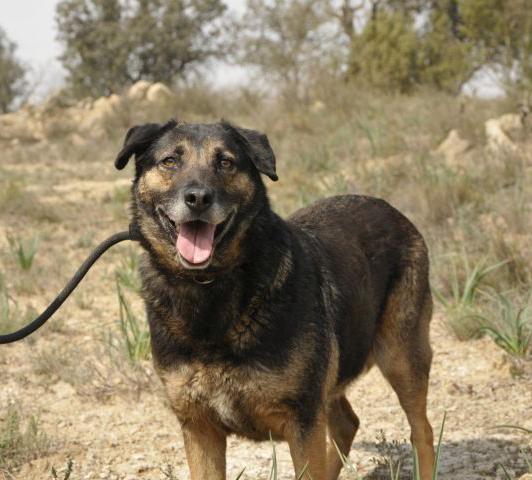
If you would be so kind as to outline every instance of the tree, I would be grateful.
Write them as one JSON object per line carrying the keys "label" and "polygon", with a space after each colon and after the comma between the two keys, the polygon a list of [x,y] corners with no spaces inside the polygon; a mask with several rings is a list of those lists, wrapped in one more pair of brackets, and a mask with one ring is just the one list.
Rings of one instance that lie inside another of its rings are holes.
{"label": "tree", "polygon": [[26,84],[25,81],[26,69],[15,56],[16,45],[10,41],[2,28],[0,28],[0,112],[7,112],[12,106],[15,100],[24,93]]}
{"label": "tree", "polygon": [[372,86],[385,90],[405,93],[411,91],[419,81],[418,37],[414,27],[413,18],[402,13],[386,11],[378,11],[366,24],[361,34],[354,37],[351,47],[351,53],[349,65],[349,73],[354,77],[359,77]]}
{"label": "tree", "polygon": [[119,0],[61,0],[57,6],[56,17],[60,40],[64,46],[64,51],[60,58],[68,74],[67,80],[76,96],[90,95],[95,96],[107,95],[139,80],[160,81],[171,84],[184,77],[194,66],[223,53],[220,44],[221,27],[218,23],[226,8],[221,0],[140,0],[123,3]]}
{"label": "tree", "polygon": [[462,87],[483,64],[475,60],[473,53],[473,45],[466,40],[463,30],[463,22],[459,12],[457,0],[436,0],[428,16],[428,24],[421,34],[419,77],[420,83],[432,86],[440,90],[455,94],[459,93]]}
{"label": "tree", "polygon": [[522,90],[532,88],[532,9],[529,0],[248,0],[248,11],[239,25],[241,32],[238,43],[243,54],[240,59],[259,68],[262,79],[273,80],[289,98],[303,96],[309,80],[318,82],[323,71],[334,77],[342,76],[388,91],[409,92],[421,86],[427,86],[455,94],[459,93],[477,71],[487,66],[495,66],[504,71],[508,82]]}
{"label": "tree", "polygon": [[288,98],[300,98],[304,96],[304,87],[311,71],[318,66],[323,54],[324,37],[320,29],[326,21],[320,3],[314,0],[248,0],[246,13],[240,24],[240,33],[237,40],[240,50],[239,59],[246,64],[256,66],[259,70],[263,81],[274,80],[273,84],[280,86],[283,94]]}
{"label": "tree", "polygon": [[458,0],[459,10],[463,20],[463,33],[466,40],[474,45],[474,51],[478,63],[499,67],[504,73],[507,86],[510,90],[517,89],[532,89],[532,11],[529,0]]}
{"label": "tree", "polygon": [[128,71],[129,41],[123,16],[122,8],[118,0],[63,0],[57,5],[56,18],[59,34],[59,40],[63,43],[65,48],[60,58],[61,62],[68,73],[67,80],[75,95],[81,96],[86,95],[98,96],[108,95],[134,80]]}
{"label": "tree", "polygon": [[220,20],[226,9],[225,5],[219,0],[139,0],[137,9],[128,24],[131,41],[132,53],[129,66],[134,77],[161,81],[170,84],[177,77],[183,76],[191,65],[202,63],[212,57],[222,57],[225,53],[222,41],[223,26]]}
{"label": "tree", "polygon": [[[476,59],[474,53],[474,45],[465,34],[464,23],[460,8],[459,0],[433,0],[429,2],[421,0],[368,0],[364,5],[365,18],[357,18],[358,23],[363,25],[361,32],[352,35],[349,71],[351,76],[363,80],[373,86],[389,91],[408,92],[422,85],[457,94],[463,86],[483,64]],[[477,1],[499,1],[497,0],[473,0]]]}

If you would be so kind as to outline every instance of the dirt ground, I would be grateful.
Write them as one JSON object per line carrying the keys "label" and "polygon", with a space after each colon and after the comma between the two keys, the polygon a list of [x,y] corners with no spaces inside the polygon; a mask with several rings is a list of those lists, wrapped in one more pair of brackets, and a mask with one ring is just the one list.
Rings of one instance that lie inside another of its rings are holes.
{"label": "dirt ground", "polygon": [[[73,296],[41,332],[19,344],[0,347],[0,419],[4,416],[8,405],[13,404],[25,415],[36,415],[39,430],[46,434],[48,446],[38,457],[19,466],[12,476],[16,479],[49,479],[52,466],[59,472],[64,470],[70,458],[73,462],[72,479],[188,479],[182,439],[177,422],[165,402],[160,386],[147,361],[135,370],[108,351],[117,330],[118,306],[114,282],[117,267],[135,246],[121,245],[109,252],[94,268]],[[22,189],[13,212],[0,212],[0,263],[9,287],[21,308],[30,305],[39,311],[49,302],[90,249],[108,235],[127,226],[125,203],[128,181],[112,170],[111,160],[75,162],[47,158],[41,159],[47,170],[35,170],[28,156],[23,160],[1,165],[3,177],[15,182],[23,176]],[[503,351],[486,338],[460,343],[446,329],[441,312],[436,312],[432,326],[434,361],[430,385],[429,414],[434,430],[438,433],[445,411],[447,416],[441,451],[440,478],[461,480],[504,478],[498,464],[503,464],[515,478],[527,471],[522,449],[530,449],[530,436],[515,430],[495,428],[500,425],[517,425],[530,428],[532,424],[532,372],[526,363],[517,377]],[[350,458],[360,475],[369,479],[390,478],[382,459],[389,452],[396,458],[410,459],[407,422],[395,395],[375,368],[351,387],[349,398],[361,420],[361,428],[352,447]],[[258,444],[234,438],[230,440],[228,452],[228,479],[235,478],[244,467],[244,479],[268,479],[273,448],[269,443]],[[29,272],[21,273],[9,250],[6,235],[30,236],[37,233],[41,237],[35,264]],[[23,216],[18,209],[30,194],[39,203],[28,208],[59,215],[60,220],[42,221],[30,212]],[[280,479],[292,478],[291,465],[286,446],[279,443],[277,450]],[[140,301],[131,295],[135,310],[142,312]],[[347,472],[341,478],[356,478],[356,474]]]}

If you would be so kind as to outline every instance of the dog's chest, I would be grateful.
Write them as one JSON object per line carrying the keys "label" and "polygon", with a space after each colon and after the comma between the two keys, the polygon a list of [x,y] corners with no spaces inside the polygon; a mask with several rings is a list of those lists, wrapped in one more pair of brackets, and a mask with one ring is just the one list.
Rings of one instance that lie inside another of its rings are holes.
{"label": "dog's chest", "polygon": [[[280,403],[280,399],[289,396],[295,386],[280,382],[278,376],[270,371],[247,367],[236,367],[224,365],[208,366],[197,363],[187,363],[161,373],[171,405],[180,420],[184,421],[202,417],[209,417],[228,431],[255,438],[267,437],[269,430],[274,430],[276,425],[270,425],[273,413],[282,411],[285,407]],[[283,385],[283,391],[279,391],[278,385]]]}

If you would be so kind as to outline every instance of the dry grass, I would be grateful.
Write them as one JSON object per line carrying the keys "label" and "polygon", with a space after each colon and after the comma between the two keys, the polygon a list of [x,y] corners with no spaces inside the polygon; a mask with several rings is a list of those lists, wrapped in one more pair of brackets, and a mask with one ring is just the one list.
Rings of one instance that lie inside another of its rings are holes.
{"label": "dry grass", "polygon": [[18,465],[24,462],[30,461],[46,453],[50,450],[50,442],[47,436],[40,428],[39,421],[36,416],[27,414],[14,402],[7,405],[0,416],[0,474],[4,473],[8,474]]}
{"label": "dry grass", "polygon": [[[56,221],[65,217],[72,218],[78,205],[40,206],[39,197],[24,187],[36,179],[35,173],[24,169],[36,154],[51,161],[61,158],[77,159],[76,178],[91,178],[95,171],[91,163],[95,157],[109,159],[108,169],[111,179],[119,177],[112,169],[112,160],[128,127],[147,121],[163,121],[173,116],[192,121],[211,121],[224,117],[246,126],[266,131],[277,154],[280,183],[270,186],[274,207],[284,215],[323,196],[354,192],[382,197],[406,213],[421,230],[428,242],[433,260],[433,283],[447,302],[453,301],[452,283],[467,274],[459,264],[504,264],[490,275],[490,285],[498,291],[515,291],[521,299],[528,294],[532,277],[532,253],[529,247],[531,226],[531,195],[526,186],[530,183],[531,155],[527,153],[491,153],[484,148],[483,121],[514,108],[510,100],[485,100],[451,97],[441,93],[421,92],[413,96],[376,95],[347,84],[339,85],[325,75],[310,89],[312,99],[305,104],[287,103],[246,90],[217,92],[200,85],[180,90],[174,100],[163,107],[135,109],[126,102],[106,126],[108,139],[76,146],[64,136],[53,144],[30,146],[26,155],[21,148],[7,150],[8,163],[15,161],[22,167],[16,173],[10,172],[1,185],[0,205],[9,218],[28,218],[32,221]],[[125,225],[127,221],[128,188],[118,187],[104,197],[91,214],[100,219],[104,211],[109,223]],[[450,164],[432,151],[453,127],[472,144],[472,149],[455,164]],[[81,232],[76,247],[86,248],[94,243],[95,233],[91,230]],[[19,283],[20,293],[32,293],[35,289],[21,277]],[[56,175],[52,170],[50,177],[52,182]],[[470,306],[476,309],[476,298]]]}
{"label": "dry grass", "polygon": [[[4,275],[0,285],[0,332],[11,331],[25,321],[25,305],[43,309],[94,245],[111,233],[127,226],[128,187],[118,186],[100,197],[89,198],[52,194],[53,187],[73,181],[114,181],[129,174],[113,170],[113,161],[128,126],[149,121],[163,121],[172,116],[191,121],[213,121],[223,116],[241,125],[266,131],[277,154],[280,182],[268,185],[274,209],[285,215],[323,196],[345,193],[359,193],[382,197],[404,212],[422,230],[430,249],[432,260],[432,282],[441,300],[437,308],[445,313],[450,329],[461,339],[481,334],[480,327],[505,349],[517,348],[520,362],[530,362],[530,348],[526,342],[530,321],[529,309],[518,317],[526,323],[520,330],[515,330],[517,314],[529,297],[532,280],[532,196],[529,186],[532,168],[531,139],[522,140],[522,153],[490,154],[484,147],[483,121],[512,109],[507,100],[460,99],[426,91],[411,97],[376,95],[344,85],[332,85],[326,77],[313,88],[312,100],[304,104],[287,104],[246,91],[216,93],[202,87],[183,89],[174,102],[159,110],[136,110],[127,105],[106,126],[107,138],[77,146],[70,141],[66,130],[59,128],[55,143],[5,148],[0,173],[0,225],[7,228],[0,235],[0,265]],[[77,395],[109,403],[117,394],[137,398],[142,392],[158,388],[150,365],[145,318],[139,299],[138,249],[116,247],[103,258],[65,306],[65,317],[54,318],[38,337],[30,356],[31,371],[46,388],[60,381],[71,385]],[[432,152],[453,127],[472,143],[472,149],[454,165]],[[25,272],[9,248],[7,234],[29,240],[37,231],[41,242],[32,268]],[[383,441],[382,457],[405,464],[409,449]],[[33,457],[3,452],[13,465]],[[57,334],[61,340],[67,331],[69,342],[58,348],[49,348]],[[512,299],[509,305],[488,298],[484,292]],[[28,428],[23,421],[18,431],[23,438]],[[35,158],[43,159],[43,164],[35,169]],[[121,286],[119,303],[115,283]],[[165,471],[166,478],[173,478],[171,469]],[[34,456],[46,451],[33,448]]]}

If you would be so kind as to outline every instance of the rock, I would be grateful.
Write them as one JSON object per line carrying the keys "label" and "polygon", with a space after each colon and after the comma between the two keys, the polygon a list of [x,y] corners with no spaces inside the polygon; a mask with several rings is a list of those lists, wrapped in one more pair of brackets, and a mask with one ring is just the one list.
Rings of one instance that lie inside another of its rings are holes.
{"label": "rock", "polygon": [[460,163],[460,158],[471,148],[471,144],[466,140],[461,138],[457,130],[452,129],[442,143],[437,148],[435,152],[443,156],[446,162],[451,165],[455,165]]}
{"label": "rock", "polygon": [[531,473],[528,473],[523,475],[517,480],[532,480],[532,475]]}
{"label": "rock", "polygon": [[519,149],[512,139],[512,134],[515,135],[525,129],[520,115],[509,113],[495,119],[490,119],[485,122],[485,131],[487,142],[487,147],[491,150],[497,152],[503,150],[510,152],[518,152]]}
{"label": "rock", "polygon": [[165,85],[159,82],[151,85],[148,89],[146,95],[146,100],[151,103],[162,104],[173,98],[174,96],[173,92]]}
{"label": "rock", "polygon": [[498,118],[498,121],[500,126],[504,132],[511,136],[512,133],[517,133],[522,131],[524,127],[521,115],[513,113],[508,113],[510,114],[505,114]]}
{"label": "rock", "polygon": [[108,97],[109,106],[116,110],[122,106],[122,99],[119,95],[115,94],[113,94]]}
{"label": "rock", "polygon": [[92,112],[107,113],[113,107],[110,105],[109,98],[107,97],[101,97],[97,99],[96,99],[92,106]]}
{"label": "rock", "polygon": [[148,81],[140,80],[130,87],[127,92],[126,95],[129,100],[136,101],[141,101],[145,99],[147,92],[151,85]]}
{"label": "rock", "polygon": [[47,97],[43,103],[37,106],[24,106],[19,111],[0,115],[0,141],[9,142],[12,146],[22,143],[39,142],[49,140],[57,137],[66,138],[74,145],[82,145],[94,139],[104,138],[107,134],[110,123],[123,109],[125,99],[139,103],[149,102],[159,106],[163,106],[174,97],[174,93],[165,85],[159,82],[152,84],[146,81],[139,81],[130,87],[128,91],[122,96],[115,94],[95,99],[86,98],[73,104],[59,92]]}
{"label": "rock", "polygon": [[316,100],[310,107],[310,111],[313,113],[319,113],[325,110],[326,106],[324,102],[320,100]]}
{"label": "rock", "polygon": [[115,114],[122,100],[116,95],[112,95],[109,97],[100,97],[94,101],[90,110],[76,111],[71,112],[75,118],[74,122],[75,122],[77,126],[76,130],[83,135],[100,138],[105,136],[105,123]]}

